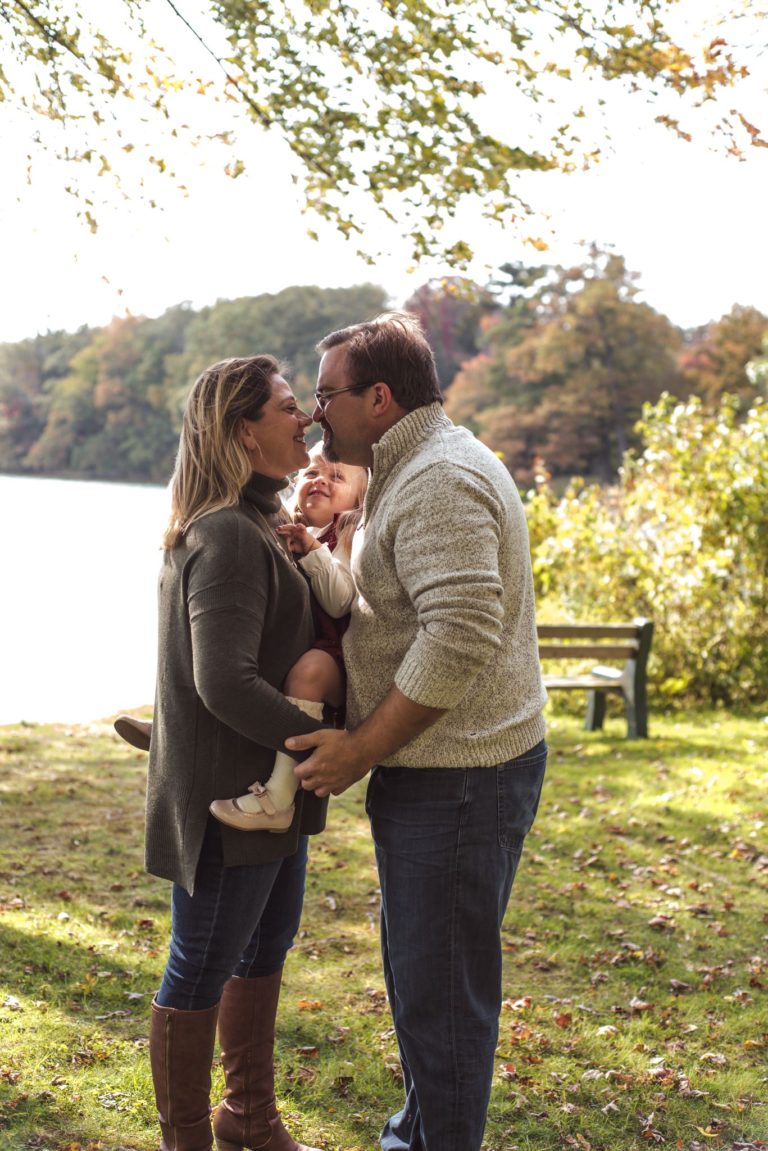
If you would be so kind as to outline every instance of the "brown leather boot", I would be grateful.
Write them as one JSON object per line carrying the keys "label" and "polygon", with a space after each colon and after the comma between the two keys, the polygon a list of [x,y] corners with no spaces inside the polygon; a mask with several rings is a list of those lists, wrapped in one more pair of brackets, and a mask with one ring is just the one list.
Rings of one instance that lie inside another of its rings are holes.
{"label": "brown leather boot", "polygon": [[160,1006],[153,1001],[150,1034],[150,1059],[162,1139],[160,1151],[211,1151],[213,1142],[210,1119],[211,1070],[219,1005],[203,1011],[184,1011]]}
{"label": "brown leather boot", "polygon": [[282,974],[281,969],[273,975],[246,979],[232,976],[225,986],[219,1008],[219,1037],[226,1082],[225,1098],[214,1114],[214,1131],[218,1151],[318,1151],[297,1143],[286,1130],[277,1111],[274,1090],[274,1066],[273,1057],[276,1015]]}

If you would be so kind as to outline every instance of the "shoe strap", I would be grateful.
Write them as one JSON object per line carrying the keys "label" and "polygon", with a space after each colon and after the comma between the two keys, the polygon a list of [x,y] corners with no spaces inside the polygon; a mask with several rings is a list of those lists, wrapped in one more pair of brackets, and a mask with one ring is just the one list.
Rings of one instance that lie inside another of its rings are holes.
{"label": "shoe strap", "polygon": [[248,787],[248,791],[254,795],[260,802],[264,813],[271,816],[275,815],[277,810],[267,790],[262,783],[257,782],[252,784]]}

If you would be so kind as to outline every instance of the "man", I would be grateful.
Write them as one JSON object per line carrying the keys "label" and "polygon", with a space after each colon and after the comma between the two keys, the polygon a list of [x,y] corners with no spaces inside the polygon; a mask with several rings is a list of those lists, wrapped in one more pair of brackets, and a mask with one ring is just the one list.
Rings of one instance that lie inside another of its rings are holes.
{"label": "man", "polygon": [[538,660],[532,577],[524,512],[515,485],[500,461],[465,429],[454,426],[444,413],[432,353],[415,319],[394,312],[330,334],[323,340],[314,418],[323,426],[325,448],[344,462],[372,469],[364,510],[364,531],[358,532],[351,563],[359,595],[343,645],[348,676],[347,731],[324,730],[288,740],[289,748],[314,751],[296,770],[303,786],[322,796],[342,791],[371,770],[367,800],[382,890],[382,950],[386,983],[399,1045],[406,1095],[404,1108],[387,1121],[380,1140],[384,1151],[479,1151],[493,1074],[501,995],[500,929],[524,839],[535,817],[546,763],[542,709],[545,700]]}

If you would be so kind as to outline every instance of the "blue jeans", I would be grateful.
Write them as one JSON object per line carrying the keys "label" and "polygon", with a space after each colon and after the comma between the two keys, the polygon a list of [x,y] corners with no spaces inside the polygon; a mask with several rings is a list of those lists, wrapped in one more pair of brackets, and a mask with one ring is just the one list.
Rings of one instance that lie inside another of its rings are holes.
{"label": "blue jeans", "polygon": [[243,978],[270,975],[281,968],[299,926],[304,894],[307,853],[307,836],[300,837],[297,853],[273,863],[223,868],[219,826],[210,818],[200,856],[193,895],[174,883],[172,894],[172,931],[168,962],[156,1000],[159,1005],[184,1010],[204,1010],[219,1002],[225,984],[232,974]]}
{"label": "blue jeans", "polygon": [[406,1096],[404,1108],[388,1120],[380,1137],[383,1151],[480,1151],[493,1073],[501,998],[501,955],[500,930],[524,841],[537,812],[548,752],[543,742],[524,755],[496,767],[461,769],[374,768],[365,801],[374,839],[382,893],[381,928],[385,979],[400,1052]]}

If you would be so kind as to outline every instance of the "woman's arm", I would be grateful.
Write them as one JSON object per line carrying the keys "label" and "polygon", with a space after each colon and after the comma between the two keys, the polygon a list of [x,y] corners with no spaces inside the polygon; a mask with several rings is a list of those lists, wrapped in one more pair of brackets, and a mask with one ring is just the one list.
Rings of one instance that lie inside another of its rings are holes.
{"label": "woman's arm", "polygon": [[[311,625],[305,589],[299,576],[270,545],[260,530],[235,515],[200,522],[199,546],[189,560],[186,583],[192,645],[192,672],[195,688],[206,708],[227,726],[260,745],[281,750],[288,735],[312,732],[323,726],[289,703],[281,692],[263,677],[262,668],[280,660],[263,648],[266,621],[286,645],[287,653],[295,645],[295,659],[305,650],[296,629],[305,629],[307,642],[311,637]],[[294,660],[288,657],[285,672]],[[279,618],[285,614],[285,627]]]}

